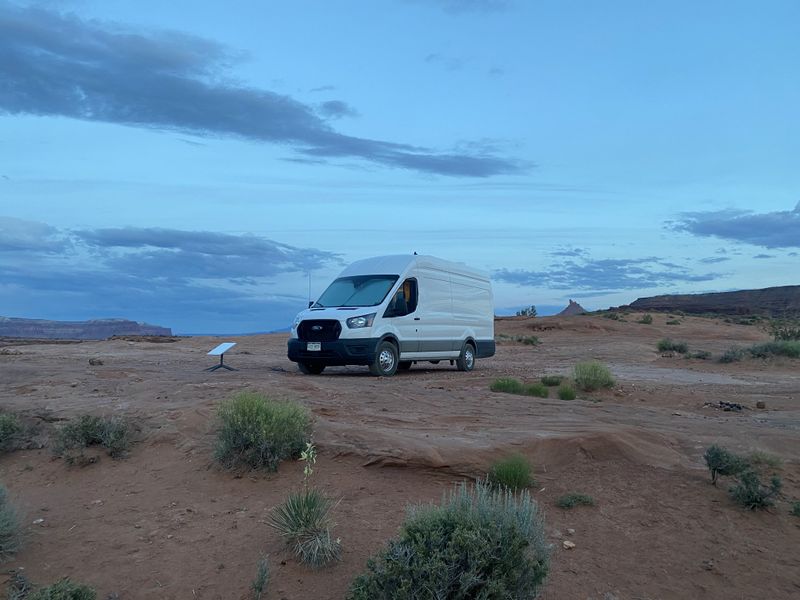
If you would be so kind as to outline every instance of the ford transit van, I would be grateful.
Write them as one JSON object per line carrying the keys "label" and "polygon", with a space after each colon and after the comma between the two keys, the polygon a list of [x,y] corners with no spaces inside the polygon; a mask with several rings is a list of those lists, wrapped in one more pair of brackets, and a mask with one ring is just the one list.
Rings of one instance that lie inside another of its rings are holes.
{"label": "ford transit van", "polygon": [[472,371],[477,358],[492,357],[495,352],[493,295],[488,274],[463,265],[428,256],[394,255],[360,260],[347,267],[309,308],[299,313],[293,323],[288,348],[288,356],[304,374],[320,374],[327,366],[366,365],[375,376],[392,376],[398,369],[407,370],[418,361],[440,362],[447,359],[461,371]]}

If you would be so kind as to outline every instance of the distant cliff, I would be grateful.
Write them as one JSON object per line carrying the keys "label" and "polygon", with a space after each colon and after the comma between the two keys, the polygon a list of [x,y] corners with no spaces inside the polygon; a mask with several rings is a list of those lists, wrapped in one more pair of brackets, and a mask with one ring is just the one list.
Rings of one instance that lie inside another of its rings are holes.
{"label": "distant cliff", "polygon": [[61,321],[0,317],[0,337],[48,339],[96,340],[108,338],[115,335],[172,336],[171,329],[122,319],[108,319],[84,321]]}
{"label": "distant cliff", "polygon": [[701,294],[664,295],[638,299],[628,306],[632,309],[642,311],[680,311],[691,314],[710,313],[733,315],[761,315],[775,317],[800,317],[800,285],[765,288],[763,289]]}

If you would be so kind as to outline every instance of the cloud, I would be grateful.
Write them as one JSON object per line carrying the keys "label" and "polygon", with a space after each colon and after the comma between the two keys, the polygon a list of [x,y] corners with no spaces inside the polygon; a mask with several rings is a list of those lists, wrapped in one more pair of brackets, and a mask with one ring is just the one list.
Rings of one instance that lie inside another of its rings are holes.
{"label": "cloud", "polygon": [[319,105],[319,111],[324,117],[331,118],[353,117],[358,116],[358,112],[346,103],[339,100],[333,100],[324,102]]}
{"label": "cloud", "polygon": [[136,32],[117,25],[104,25],[36,7],[23,8],[0,3],[0,113],[57,116],[163,130],[172,130],[202,136],[232,136],[256,142],[288,145],[300,154],[318,157],[358,158],[386,166],[449,176],[480,177],[521,172],[525,166],[517,160],[491,155],[441,152],[413,145],[348,136],[333,129],[311,106],[284,95],[231,82],[230,66],[241,58],[214,41],[178,32]]}
{"label": "cloud", "polygon": [[406,0],[406,2],[423,3],[438,6],[446,12],[451,14],[500,12],[508,9],[511,3],[507,0]]}
{"label": "cloud", "polygon": [[43,223],[24,220],[8,217],[0,217],[0,253],[7,252],[13,252],[28,251],[50,253],[64,252],[69,247],[69,241],[55,228]]}
{"label": "cloud", "polygon": [[715,264],[728,261],[732,259],[729,257],[725,257],[721,256],[719,257],[710,257],[699,259],[698,262],[706,264]]}
{"label": "cloud", "polygon": [[438,53],[433,53],[426,55],[424,61],[429,64],[434,64],[443,66],[447,71],[454,71],[462,69],[466,62],[464,59],[456,57],[448,56]]}
{"label": "cloud", "polygon": [[765,254],[761,253],[753,256],[754,259],[767,259],[774,258],[774,255]]}
{"label": "cloud", "polygon": [[124,228],[72,231],[60,230],[45,224],[0,218],[3,235],[0,239],[25,240],[24,232],[46,232],[49,239],[58,241],[58,252],[49,244],[27,245],[24,252],[0,252],[0,292],[10,300],[2,304],[8,316],[39,316],[47,318],[77,319],[115,316],[154,322],[183,331],[225,332],[262,331],[284,327],[305,304],[304,287],[297,294],[281,292],[278,283],[286,276],[302,279],[307,271],[340,264],[336,254],[312,248],[299,248],[257,236],[155,228]]}
{"label": "cloud", "polygon": [[758,213],[750,211],[726,210],[720,211],[683,213],[679,221],[666,224],[673,230],[686,232],[699,236],[709,236],[770,248],[800,248],[800,202],[793,210]]}
{"label": "cloud", "polygon": [[590,290],[594,292],[609,292],[627,290],[645,289],[682,283],[709,281],[720,276],[716,273],[697,274],[684,267],[663,261],[657,258],[650,257],[638,259],[603,259],[593,260],[586,258],[579,260],[568,260],[559,265],[540,271],[503,269],[494,272],[493,278],[498,281],[532,287],[571,290]]}

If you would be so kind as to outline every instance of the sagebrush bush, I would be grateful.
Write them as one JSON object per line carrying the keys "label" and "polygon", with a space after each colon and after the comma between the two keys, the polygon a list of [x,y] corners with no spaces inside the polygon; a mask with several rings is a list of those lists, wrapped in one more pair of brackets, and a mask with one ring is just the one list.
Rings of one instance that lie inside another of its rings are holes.
{"label": "sagebrush bush", "polygon": [[532,468],[530,462],[524,457],[520,455],[512,455],[494,463],[490,469],[488,475],[488,480],[490,484],[496,487],[504,487],[514,490],[523,489],[529,487],[534,484],[534,480],[532,476]]}
{"label": "sagebrush bush", "polygon": [[219,422],[215,458],[225,469],[243,466],[253,469],[266,469],[274,472],[282,459],[297,458],[310,440],[312,423],[311,416],[306,408],[295,402],[274,400],[262,394],[253,392],[243,392],[221,403],[217,412]]}
{"label": "sagebrush bush", "polygon": [[0,452],[5,452],[13,449],[16,436],[22,432],[23,428],[18,417],[10,413],[0,413]]}
{"label": "sagebrush bush", "polygon": [[744,357],[744,349],[737,347],[731,347],[722,354],[719,359],[719,363],[729,363],[741,361]]}
{"label": "sagebrush bush", "polygon": [[496,392],[503,392],[507,393],[520,394],[524,393],[524,385],[518,380],[511,378],[498,378],[490,384],[490,390]]}
{"label": "sagebrush bush", "polygon": [[9,501],[6,488],[0,483],[0,563],[14,554],[19,550],[21,543],[21,537],[19,521],[15,510]]}
{"label": "sagebrush bush", "polygon": [[340,550],[340,540],[333,538],[331,532],[332,522],[330,513],[334,505],[333,501],[317,489],[311,488],[290,494],[283,504],[275,508],[270,517],[269,525],[280,533],[289,549],[304,563],[316,568],[324,566],[339,558]]}
{"label": "sagebrush bush", "polygon": [[769,486],[763,485],[758,476],[754,471],[748,470],[739,474],[738,481],[729,491],[733,500],[745,508],[752,510],[760,508],[766,508],[774,504],[774,498],[779,494],[782,487],[782,480],[777,476],[772,476]]}
{"label": "sagebrush bush", "polygon": [[669,338],[664,338],[658,341],[657,346],[658,351],[663,352],[675,352],[683,354],[688,352],[688,344],[684,341],[674,341]]}
{"label": "sagebrush bush", "polygon": [[746,458],[731,452],[724,448],[717,445],[712,445],[704,452],[704,458],[711,475],[712,484],[716,485],[718,475],[729,476],[738,474],[749,468],[749,463]]}
{"label": "sagebrush bush", "polygon": [[589,361],[585,362],[581,362],[575,365],[573,379],[578,388],[584,391],[592,391],[603,388],[611,388],[614,384],[614,380],[609,369],[604,365],[597,361]]}
{"label": "sagebrush bush", "polygon": [[96,600],[97,595],[94,589],[86,585],[80,584],[73,582],[68,578],[65,578],[56,583],[38,590],[29,595],[26,600]]}
{"label": "sagebrush bush", "polygon": [[385,549],[368,561],[366,572],[356,578],[347,597],[351,600],[494,599],[532,599],[538,597],[548,572],[550,549],[546,539],[543,520],[537,505],[525,490],[515,494],[507,489],[493,489],[481,482],[472,487],[461,484],[444,499],[440,505],[419,506],[410,508],[397,538],[390,541]]}
{"label": "sagebrush bush", "polygon": [[565,509],[569,509],[579,505],[588,506],[594,506],[595,503],[593,497],[589,495],[581,493],[569,493],[558,498],[556,502],[557,506]]}
{"label": "sagebrush bush", "polygon": [[648,314],[644,314],[637,322],[637,323],[644,324],[651,324],[653,323],[653,319],[652,315]]}
{"label": "sagebrush bush", "polygon": [[748,350],[752,357],[757,358],[768,358],[772,356],[785,356],[791,358],[800,358],[800,341],[786,341],[775,341],[751,346]]}
{"label": "sagebrush bush", "polygon": [[542,384],[549,387],[553,387],[557,386],[561,384],[564,378],[559,375],[546,375],[542,376],[540,380]]}
{"label": "sagebrush bush", "polygon": [[559,387],[557,392],[559,399],[564,400],[574,400],[576,397],[576,392],[573,386],[567,383],[562,383]]}
{"label": "sagebrush bush", "polygon": [[538,397],[543,398],[547,398],[549,394],[549,389],[546,385],[536,382],[531,384],[525,385],[523,392],[525,395]]}
{"label": "sagebrush bush", "polygon": [[80,454],[84,448],[93,445],[101,445],[112,458],[120,458],[126,454],[130,446],[130,427],[122,417],[101,417],[89,415],[83,415],[60,428],[57,433],[53,449],[54,453],[60,456],[64,456],[69,461],[76,459],[70,451],[76,451]]}

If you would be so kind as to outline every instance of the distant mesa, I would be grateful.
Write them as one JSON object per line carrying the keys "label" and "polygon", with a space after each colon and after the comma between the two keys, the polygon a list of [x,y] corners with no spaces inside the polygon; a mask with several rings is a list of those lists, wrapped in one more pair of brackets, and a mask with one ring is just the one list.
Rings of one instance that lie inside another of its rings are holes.
{"label": "distant mesa", "polygon": [[587,312],[579,303],[574,301],[575,300],[570,299],[567,307],[557,314],[557,316],[572,316],[579,315],[583,314]]}
{"label": "distant mesa", "polygon": [[0,316],[0,337],[8,337],[34,339],[100,340],[122,335],[151,336],[172,336],[171,329],[163,327],[121,319],[106,319],[83,321],[56,321],[40,319],[8,318]]}
{"label": "distant mesa", "polygon": [[619,307],[642,311],[681,311],[688,314],[700,314],[709,313],[729,315],[757,315],[773,317],[800,317],[800,285],[766,288],[762,289],[700,294],[664,295],[637,299],[627,307]]}

